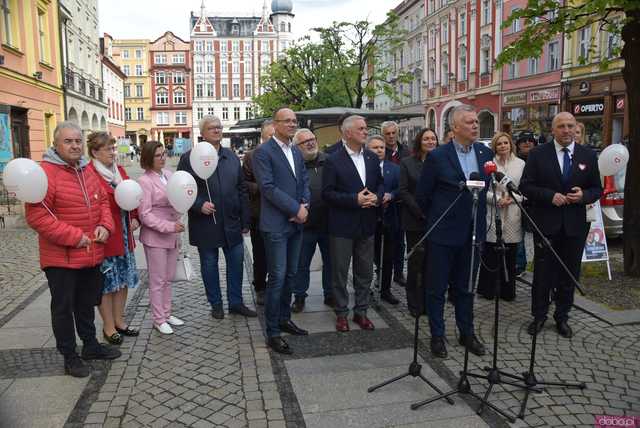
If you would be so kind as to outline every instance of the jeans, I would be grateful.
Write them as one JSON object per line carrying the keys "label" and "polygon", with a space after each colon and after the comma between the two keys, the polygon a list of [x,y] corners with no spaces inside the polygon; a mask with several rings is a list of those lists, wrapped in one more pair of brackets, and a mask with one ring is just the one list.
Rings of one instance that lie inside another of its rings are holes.
{"label": "jeans", "polygon": [[[226,263],[227,296],[229,308],[243,304],[242,297],[243,261],[244,255],[243,242],[241,242],[232,247],[222,247]],[[222,299],[220,287],[218,263],[219,255],[219,248],[204,248],[198,247],[201,266],[201,272],[205,288],[208,301],[212,307],[222,306]]]}
{"label": "jeans", "polygon": [[294,295],[298,298],[302,298],[307,297],[307,293],[310,281],[310,265],[316,250],[316,246],[319,246],[322,259],[322,281],[323,293],[325,298],[332,296],[331,275],[331,266],[329,254],[329,238],[327,233],[311,229],[305,229],[303,233],[299,264],[295,282]]}
{"label": "jeans", "polygon": [[525,243],[524,237],[522,238],[524,239],[517,244],[516,255],[516,273],[525,272],[527,265],[527,259]]}
{"label": "jeans", "polygon": [[289,321],[291,317],[291,296],[295,283],[302,243],[302,230],[294,230],[286,232],[263,232],[268,274],[267,286],[265,294],[265,305],[266,333],[268,338],[280,336],[280,324]]}
{"label": "jeans", "polygon": [[103,283],[99,267],[79,269],[72,269],[57,267],[48,267],[44,269],[51,294],[51,309],[52,325],[58,351],[66,358],[76,354],[76,343],[75,328],[85,347],[95,346],[97,342],[94,321],[95,314],[94,309],[100,297]]}

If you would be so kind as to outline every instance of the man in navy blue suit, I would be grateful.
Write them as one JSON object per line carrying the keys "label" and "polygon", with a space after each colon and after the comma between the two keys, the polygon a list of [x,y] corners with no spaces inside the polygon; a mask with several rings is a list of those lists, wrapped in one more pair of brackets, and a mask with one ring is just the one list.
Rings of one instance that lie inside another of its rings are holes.
{"label": "man in navy blue suit", "polygon": [[366,121],[362,116],[354,115],[345,119],[342,126],[342,133],[345,143],[329,156],[325,164],[323,174],[323,197],[329,208],[329,220],[330,252],[332,271],[332,284],[334,292],[337,331],[344,332],[350,330],[347,319],[349,298],[347,290],[347,279],[349,266],[353,257],[353,271],[355,294],[355,301],[353,321],[365,330],[373,330],[374,326],[366,314],[369,303],[369,292],[373,274],[374,237],[376,226],[377,208],[383,199],[383,183],[378,157],[370,151],[364,148],[368,132]]}
{"label": "man in navy blue suit", "polygon": [[[460,333],[460,343],[475,355],[484,355],[485,350],[474,334],[473,319],[473,293],[468,288],[469,284],[472,238],[472,194],[464,189],[464,193],[427,239],[427,259],[426,306],[431,332],[431,351],[434,356],[445,358],[447,354],[444,338],[445,332],[444,317],[445,291],[449,283],[455,296],[455,311],[456,323]],[[467,105],[461,105],[454,108],[450,117],[454,137],[451,143],[437,148],[427,156],[417,188],[417,198],[427,218],[426,229],[431,227],[458,195],[460,191],[456,184],[469,179],[472,173],[478,173],[482,180],[487,180],[483,167],[484,163],[493,159],[492,151],[476,141],[479,134],[478,118],[473,108]],[[486,190],[482,190],[479,196],[477,215],[477,244],[483,242],[486,235]],[[479,258],[477,250],[474,264],[474,280]]]}
{"label": "man in navy blue suit", "polygon": [[[383,136],[375,135],[368,138],[366,147],[378,156],[384,184],[384,194],[379,216],[375,238],[375,259],[378,266],[382,263],[381,274],[381,299],[393,305],[397,305],[400,301],[391,293],[391,283],[395,252],[394,243],[402,237],[397,206],[397,197],[399,185],[399,167],[390,160],[385,160],[385,142]],[[382,253],[380,261],[380,250],[382,246]]]}
{"label": "man in navy blue suit", "polygon": [[277,352],[291,355],[292,351],[287,342],[280,337],[281,331],[296,335],[304,335],[309,334],[291,321],[291,296],[297,271],[302,242],[302,229],[308,215],[307,207],[310,200],[309,181],[302,154],[292,141],[297,125],[296,114],[288,108],[279,108],[274,115],[275,134],[272,138],[258,147],[253,155],[254,170],[260,190],[261,199],[260,228],[263,235],[267,262],[268,278],[265,296],[265,309],[267,345]]}

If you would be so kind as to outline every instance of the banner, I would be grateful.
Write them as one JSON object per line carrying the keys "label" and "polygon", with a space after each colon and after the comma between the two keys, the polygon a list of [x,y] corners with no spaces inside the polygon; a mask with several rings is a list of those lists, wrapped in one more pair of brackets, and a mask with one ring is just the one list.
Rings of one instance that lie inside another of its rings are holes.
{"label": "banner", "polygon": [[596,214],[596,219],[590,225],[590,229],[585,244],[583,252],[582,261],[583,263],[587,262],[606,261],[609,275],[609,280],[611,280],[611,276],[609,262],[608,250],[602,215],[602,212],[599,199],[594,205],[594,209]]}
{"label": "banner", "polygon": [[8,113],[0,113],[0,172],[2,172],[5,166],[13,157],[11,138],[11,134],[10,119]]}

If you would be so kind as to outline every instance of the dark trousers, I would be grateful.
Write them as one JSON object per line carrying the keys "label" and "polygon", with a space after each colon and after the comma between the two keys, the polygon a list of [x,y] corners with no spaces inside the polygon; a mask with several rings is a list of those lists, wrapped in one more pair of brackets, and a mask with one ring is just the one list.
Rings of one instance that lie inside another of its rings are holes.
{"label": "dark trousers", "polygon": [[291,317],[291,296],[294,288],[302,242],[302,230],[296,230],[285,232],[263,232],[268,268],[268,281],[265,296],[266,333],[268,338],[280,336],[280,324],[289,321]]}
{"label": "dark trousers", "polygon": [[[473,335],[473,294],[468,291],[471,254],[471,241],[460,247],[453,247],[441,245],[431,242],[427,242],[427,281],[425,286],[426,294],[425,304],[429,320],[432,337],[442,337],[445,333],[444,315],[445,293],[448,283],[455,295],[455,311],[456,323],[461,335]],[[474,269],[477,269],[479,258],[477,252],[474,261]]]}
{"label": "dark trousers", "polygon": [[380,258],[382,255],[382,259],[381,276],[381,293],[387,293],[390,291],[394,262],[394,251],[398,237],[393,235],[392,230],[381,223],[378,223],[375,236],[375,255],[374,255],[376,267],[380,271]]}
{"label": "dark trousers", "polygon": [[524,272],[527,267],[527,259],[525,242],[524,235],[523,238],[517,245],[516,256],[516,273]]}
{"label": "dark trousers", "polygon": [[500,298],[507,300],[513,300],[516,296],[515,281],[517,244],[505,244],[506,252],[506,262],[509,281],[505,281],[504,269],[501,255],[498,251],[498,246],[494,243],[486,242],[484,246],[484,250],[482,258],[482,264],[480,268],[477,293],[485,297],[490,299],[494,297],[498,278],[500,278]]}
{"label": "dark trousers", "polygon": [[397,279],[404,276],[404,266],[405,248],[406,250],[405,241],[405,232],[399,228],[395,228],[393,231],[393,273],[393,277]]}
{"label": "dark trousers", "polygon": [[322,261],[322,283],[324,298],[332,297],[331,278],[331,265],[329,253],[329,237],[326,231],[321,231],[313,229],[306,229],[303,231],[302,244],[298,269],[295,281],[295,287],[293,291],[296,298],[306,298],[310,283],[310,267],[317,246],[320,250]]}
{"label": "dark trousers", "polygon": [[[408,269],[406,290],[407,300],[407,306],[409,310],[414,316],[417,314],[424,315],[424,291],[426,275],[426,264],[425,241],[420,246],[408,260]],[[406,231],[407,245],[407,250],[410,251],[424,234],[422,231]]]}
{"label": "dark trousers", "polygon": [[98,267],[79,269],[74,269],[55,267],[49,267],[44,269],[51,295],[51,307],[52,325],[58,351],[66,358],[76,353],[76,342],[74,324],[79,336],[86,348],[97,344],[96,333],[94,322],[94,307],[98,304],[103,284],[103,277]]}
{"label": "dark trousers", "polygon": [[250,237],[252,245],[253,263],[253,284],[255,291],[261,291],[265,290],[266,286],[267,268],[263,236],[262,235],[258,228],[258,220],[252,220],[250,227]]}
{"label": "dark trousers", "polygon": [[[568,320],[570,310],[573,304],[575,286],[558,262],[551,251],[547,249],[539,238],[534,235],[535,250],[534,255],[534,273],[532,295],[532,314],[537,321],[546,318],[550,303],[551,290],[555,290],[555,310],[554,319],[559,322]],[[578,237],[570,237],[563,234],[553,236],[547,236],[552,246],[557,253],[577,280],[579,280],[581,261],[586,235]]]}
{"label": "dark trousers", "polygon": [[347,288],[347,282],[349,267],[353,258],[353,274],[355,297],[355,305],[353,309],[354,314],[364,316],[368,308],[369,302],[369,292],[373,274],[374,236],[363,238],[352,239],[330,236],[329,242],[332,271],[332,282],[334,297],[336,301],[335,311],[337,316],[346,316],[348,312],[349,296]]}

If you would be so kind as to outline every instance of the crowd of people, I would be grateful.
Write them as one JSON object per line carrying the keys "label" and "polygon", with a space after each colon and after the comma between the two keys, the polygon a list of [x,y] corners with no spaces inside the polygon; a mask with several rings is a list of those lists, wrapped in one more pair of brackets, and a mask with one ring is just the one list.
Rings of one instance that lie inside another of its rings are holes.
{"label": "crowd of people", "polygon": [[[595,153],[579,144],[582,132],[572,114],[562,112],[552,122],[553,142],[537,145],[533,135],[523,134],[515,142],[509,133],[497,132],[488,147],[478,142],[478,116],[471,106],[461,105],[453,109],[450,118],[451,130],[441,144],[435,129],[422,128],[410,145],[399,143],[397,123],[382,122],[379,135],[370,135],[365,117],[345,113],[339,120],[340,140],[322,150],[312,129],[299,129],[295,111],[280,107],[261,127],[261,143],[240,160],[234,152],[222,146],[222,122],[215,116],[204,116],[199,123],[202,138],[219,152],[216,171],[205,181],[193,173],[189,151],[181,156],[177,169],[194,175],[197,186],[197,199],[188,212],[188,243],[198,249],[204,291],[214,320],[225,318],[218,266],[220,248],[226,260],[226,296],[228,313],[256,318],[256,311],[244,304],[242,290],[244,263],[243,234],[251,236],[256,304],[264,306],[266,343],[273,351],[290,355],[293,350],[281,334],[305,335],[309,332],[291,321],[292,312],[304,312],[315,250],[320,249],[324,303],[336,312],[335,331],[350,331],[350,320],[362,330],[376,329],[368,314],[372,292],[392,306],[404,301],[412,316],[428,315],[433,356],[446,357],[444,309],[447,300],[454,306],[460,344],[474,354],[483,355],[486,349],[474,333],[473,308],[475,289],[468,283],[478,275],[477,293],[484,298],[516,299],[515,277],[527,266],[523,238],[525,226],[518,204],[525,203],[535,221],[575,278],[579,278],[582,249],[588,230],[584,207],[600,198],[602,189]],[[103,336],[110,345],[117,345],[140,332],[126,324],[123,314],[128,291],[139,285],[132,233],[139,228],[148,271],[150,305],[155,329],[163,335],[186,323],[172,312],[172,284],[186,223],[167,198],[167,184],[172,172],[166,168],[167,149],[157,141],[146,141],[140,150],[142,200],[138,209],[128,213],[117,206],[113,190],[128,175],[116,162],[116,143],[107,133],[94,133],[88,136],[87,151],[91,160],[85,159],[82,132],[77,125],[65,121],[54,130],[54,145],[41,162],[49,181],[45,204],[27,204],[27,221],[39,234],[41,265],[50,284],[53,331],[68,374],[81,377],[91,373],[83,359],[119,357],[119,349],[97,342],[93,307],[97,305],[103,321]],[[573,297],[573,280],[559,269],[552,253],[536,235],[530,333],[537,334],[544,326],[552,297],[556,301],[554,317],[559,335],[572,337],[568,320]],[[477,195],[476,248],[472,247],[474,195],[458,183],[469,180],[484,181],[487,186]],[[509,193],[505,183],[493,181],[482,166],[491,161],[521,192]],[[402,299],[392,293],[392,280],[407,291]],[[84,343],[80,356],[76,352],[75,331]],[[502,219],[502,233],[496,233],[495,210]],[[405,255],[417,246],[408,261],[406,279],[404,275]],[[349,286],[355,291],[353,307],[349,308]],[[379,291],[372,290],[375,269]],[[502,270],[502,243],[507,267]]]}

